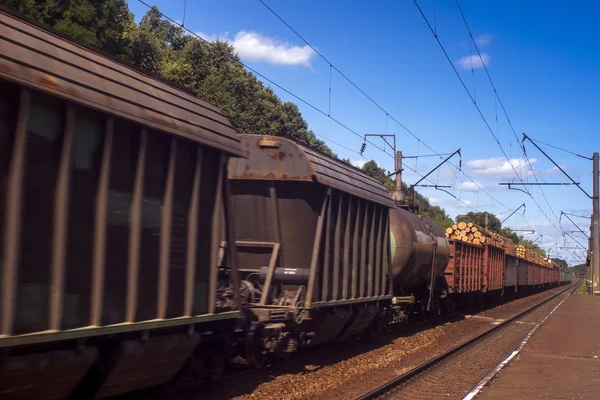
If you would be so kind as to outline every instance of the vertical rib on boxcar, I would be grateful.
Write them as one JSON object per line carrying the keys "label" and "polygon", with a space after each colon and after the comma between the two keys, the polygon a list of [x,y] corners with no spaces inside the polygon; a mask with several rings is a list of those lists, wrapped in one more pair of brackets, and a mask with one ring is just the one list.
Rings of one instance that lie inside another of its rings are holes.
{"label": "vertical rib on boxcar", "polygon": [[0,11],[0,220],[1,248],[0,346],[5,350],[0,361],[0,397],[5,399],[109,396],[170,381],[192,355],[201,351],[199,344],[233,330],[239,316],[235,263],[220,275],[217,269],[221,220],[225,217],[225,236],[231,236],[231,222],[228,214],[227,165],[228,155],[241,155],[239,140],[231,125],[217,108],[163,82],[143,74],[34,25]]}
{"label": "vertical rib on boxcar", "polygon": [[260,329],[264,346],[271,351],[294,351],[298,344],[314,343],[362,333],[391,299],[389,244],[389,208],[394,205],[382,184],[349,165],[301,146],[287,139],[269,136],[244,135],[241,140],[248,159],[231,159],[230,174],[237,247],[243,279],[242,283],[243,297],[248,307],[249,317],[253,322],[252,333]]}

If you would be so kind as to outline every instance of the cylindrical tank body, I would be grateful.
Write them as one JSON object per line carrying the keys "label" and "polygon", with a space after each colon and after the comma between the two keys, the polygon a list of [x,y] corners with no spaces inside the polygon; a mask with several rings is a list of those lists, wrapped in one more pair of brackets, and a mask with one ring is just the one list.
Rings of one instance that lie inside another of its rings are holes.
{"label": "cylindrical tank body", "polygon": [[448,262],[450,250],[449,243],[442,228],[428,218],[416,215],[403,209],[391,209],[390,214],[390,233],[392,260],[392,273],[395,287],[399,286],[406,295],[415,290],[427,287],[431,279],[434,253],[434,243],[438,245],[435,251],[436,260],[435,265],[434,278],[443,274]]}

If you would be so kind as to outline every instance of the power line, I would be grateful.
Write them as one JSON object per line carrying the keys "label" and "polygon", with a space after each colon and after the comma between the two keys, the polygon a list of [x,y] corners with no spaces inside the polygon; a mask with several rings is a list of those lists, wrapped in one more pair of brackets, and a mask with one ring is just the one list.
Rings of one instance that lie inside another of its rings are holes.
{"label": "power line", "polygon": [[534,139],[528,136],[530,140],[532,140],[536,142],[561,151],[574,155],[578,157],[590,160],[592,160],[592,158],[578,154],[574,152],[557,146],[541,141],[537,139]]}
{"label": "power line", "polygon": [[[445,48],[441,42],[438,35],[433,29],[429,21],[416,0],[413,0],[414,3],[422,17],[435,39],[452,68],[464,89],[468,95],[490,133],[498,145],[518,179],[523,183],[525,183],[521,176],[517,171],[500,142],[472,95],[448,54]],[[472,35],[465,18],[459,6],[460,13],[467,28],[470,37],[474,44],[482,64],[493,88],[499,103],[504,112],[510,127],[518,141],[518,136],[517,136],[511,121],[492,81],[482,56]],[[551,220],[543,210],[539,204],[528,190],[526,193],[530,196],[540,211],[554,227],[560,233],[560,229]],[[458,7],[458,1],[456,0],[455,1]]]}
{"label": "power line", "polygon": [[[515,140],[519,143],[519,138],[509,117],[503,102],[502,101],[485,63],[477,44],[473,36],[466,19],[458,2],[458,0],[455,0],[455,3],[471,40],[476,50],[487,77],[494,92],[495,97],[500,105],[506,118],[510,128],[515,136]],[[536,182],[539,183],[538,178],[535,173],[532,165],[526,154],[524,147],[521,146],[523,153]],[[557,221],[559,220],[548,200],[543,190],[540,186],[538,189],[542,194],[552,213]],[[550,222],[550,218],[544,213],[539,205],[538,207]],[[534,199],[534,203],[538,203]],[[572,154],[579,155],[571,152]],[[564,151],[569,151],[560,149]],[[529,195],[533,198],[533,196]]]}
{"label": "power line", "polygon": [[[474,211],[479,212],[479,210],[478,209],[473,207],[459,198],[453,194],[445,190],[437,189],[446,193],[457,200],[458,201],[468,207]],[[407,165],[403,165],[403,167],[405,167],[412,171],[420,177],[423,178],[425,177],[414,169]],[[431,183],[431,184],[435,186],[439,186],[434,183],[431,179],[427,178],[424,179]]]}
{"label": "power line", "polygon": [[[330,73],[332,69],[339,73],[342,77],[379,109],[386,115],[386,133],[387,131],[387,119],[390,118],[420,143],[427,147],[431,151],[435,153],[432,157],[436,155],[441,157],[443,155],[436,151],[397,119],[380,104],[370,96],[360,87],[337,67],[311,44],[308,40],[295,29],[281,16],[263,0],[258,0],[261,4],[295,34],[300,39],[308,46],[325,62],[329,65]],[[461,168],[458,168],[462,174],[475,184],[494,201],[500,204],[507,209],[512,209],[502,203],[479,185],[464,172]],[[331,93],[331,76],[330,79],[330,84],[329,93]],[[458,178],[453,170],[452,172],[457,180]],[[422,158],[427,156],[418,156]],[[329,102],[332,100],[329,97]],[[331,107],[330,102],[328,107]]]}
{"label": "power line", "polygon": [[[480,59],[481,63],[493,89],[495,95],[504,113],[509,125],[513,132],[517,141],[519,140],[515,130],[509,117],[502,101],[498,93],[481,54],[477,44],[472,34],[465,17],[459,4],[458,0],[454,0],[456,5],[474,46]],[[415,5],[417,1],[415,0]]]}
{"label": "power line", "polygon": [[[345,129],[357,136],[385,154],[394,158],[394,156],[389,154],[383,149],[372,142],[364,139],[365,138],[343,123],[316,106],[277,83],[234,57],[230,57],[233,61],[238,62],[253,73],[277,87],[324,116],[330,119]],[[212,45],[213,44],[168,16],[159,11],[157,12],[164,18],[168,20],[173,24],[179,27],[205,43]],[[316,133],[315,135],[361,156],[359,153],[349,148],[323,136]],[[142,4],[149,8],[153,8],[143,0],[137,0]],[[470,206],[459,199],[458,200],[462,203],[470,207]],[[432,149],[427,144],[426,146],[435,152],[436,151]],[[452,197],[456,197],[449,193]],[[391,115],[390,117],[395,120]]]}
{"label": "power line", "polygon": [[[282,86],[233,56],[229,58],[235,62],[238,62],[247,69],[263,79],[296,99],[334,122],[340,126],[363,140],[363,137],[357,132],[337,119],[328,115],[328,113]],[[157,12],[164,18],[168,20],[173,24],[179,27],[203,42],[213,46],[213,44],[197,34],[163,13],[159,11]],[[368,141],[374,147],[387,154],[384,150],[372,142]],[[149,8],[153,8],[143,0],[139,0],[137,1]],[[343,146],[342,147],[347,149],[347,147]],[[322,137],[324,136],[318,135],[318,136]],[[334,142],[329,139],[329,141]]]}
{"label": "power line", "polygon": [[413,0],[414,3],[426,24],[433,35],[435,39],[452,68],[464,89],[467,93],[477,111],[484,122],[488,130],[500,148],[505,157],[518,178],[523,182],[521,177],[515,168],[510,160],[501,144],[492,129],[480,108],[473,97],[459,73],[438,36],[433,29],[429,21],[424,14],[417,1],[418,0]]}

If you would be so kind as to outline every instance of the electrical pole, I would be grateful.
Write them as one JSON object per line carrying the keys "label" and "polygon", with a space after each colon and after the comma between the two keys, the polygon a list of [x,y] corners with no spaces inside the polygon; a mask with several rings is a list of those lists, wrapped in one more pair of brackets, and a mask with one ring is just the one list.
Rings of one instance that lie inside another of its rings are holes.
{"label": "electrical pole", "polygon": [[599,160],[599,156],[598,152],[593,152],[593,159],[593,209],[591,225],[592,232],[592,255],[590,265],[592,277],[592,294],[596,296],[598,288],[598,282],[600,275],[600,258],[599,223],[599,215],[598,211],[599,207],[599,165],[598,167]]}
{"label": "electrical pole", "polygon": [[404,205],[405,201],[405,194],[402,190],[402,166],[403,160],[402,151],[397,151],[395,155],[396,155],[395,160],[395,171],[397,171],[395,179],[395,190],[393,195],[393,199],[396,203],[396,205]]}

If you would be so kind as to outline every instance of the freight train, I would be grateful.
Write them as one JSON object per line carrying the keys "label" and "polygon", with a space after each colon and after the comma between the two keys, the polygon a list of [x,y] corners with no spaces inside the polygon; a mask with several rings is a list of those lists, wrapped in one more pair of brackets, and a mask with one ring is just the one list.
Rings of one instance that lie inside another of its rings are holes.
{"label": "freight train", "polygon": [[168,83],[130,67],[5,10],[0,10],[0,315],[0,398],[5,399],[65,399],[104,398],[156,385],[187,382],[219,376],[228,357],[239,354],[260,367],[270,352],[285,356],[299,348],[336,339],[380,332],[416,314],[451,312],[458,301],[471,294],[495,294],[551,287],[565,280],[558,269],[526,262],[494,247],[449,242],[438,224],[396,206],[382,184],[354,167],[279,137],[239,135],[219,109]]}

